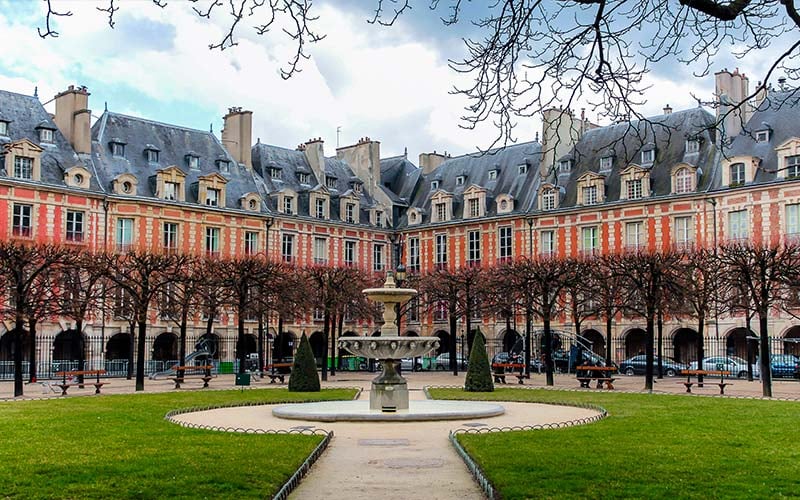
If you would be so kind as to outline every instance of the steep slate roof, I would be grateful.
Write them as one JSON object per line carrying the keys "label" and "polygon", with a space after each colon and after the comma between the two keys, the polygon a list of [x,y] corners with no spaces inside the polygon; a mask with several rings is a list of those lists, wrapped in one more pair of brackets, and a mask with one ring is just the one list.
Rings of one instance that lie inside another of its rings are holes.
{"label": "steep slate roof", "polygon": [[[186,175],[185,203],[197,203],[198,191],[192,187],[201,176],[217,173],[226,178],[226,208],[240,209],[240,197],[251,192],[260,192],[253,175],[244,167],[237,164],[213,133],[153,121],[106,111],[92,128],[92,156],[104,187],[110,191],[112,181],[121,174],[130,173],[138,179],[137,196],[155,197],[155,186],[151,179],[161,169],[174,165],[181,169]],[[116,137],[125,143],[125,158],[114,157],[111,153],[109,142]],[[147,161],[144,150],[154,145],[159,151],[159,162],[155,164]],[[185,156],[190,153],[199,157],[199,169],[190,169]],[[229,161],[229,172],[221,172],[217,166],[217,160]]]}
{"label": "steep slate roof", "polygon": [[[633,163],[650,170],[651,196],[663,196],[671,193],[671,169],[679,163],[686,163],[698,168],[697,191],[709,189],[715,168],[715,153],[714,138],[707,129],[715,120],[714,116],[700,108],[696,108],[652,117],[639,121],[625,122],[589,130],[584,133],[570,154],[565,157],[573,160],[572,168],[568,177],[551,173],[547,180],[560,186],[564,191],[560,201],[560,207],[575,206],[577,199],[577,179],[587,172],[600,173],[600,159],[610,155],[614,157],[611,170],[604,173],[606,189],[605,202],[619,201],[620,197],[620,173]],[[655,146],[655,160],[652,166],[641,165],[640,151]],[[700,152],[691,154],[685,154],[686,139],[692,137],[701,138]]]}
{"label": "steep slate roof", "polygon": [[383,190],[396,205],[407,206],[412,197],[421,173],[421,170],[408,160],[405,155],[380,159],[381,169],[381,186]]}
{"label": "steep slate roof", "polygon": [[[66,186],[64,179],[64,172],[70,168],[79,165],[88,169],[92,174],[90,189],[99,192],[100,188],[90,166],[86,164],[76,153],[70,144],[58,129],[53,120],[36,97],[0,90],[0,120],[9,122],[8,127],[8,137],[0,136],[0,149],[4,145],[24,138],[42,147],[41,160],[41,183],[62,186]],[[54,144],[40,143],[37,127],[43,126],[53,130]],[[5,176],[5,170],[0,168],[0,176]]]}
{"label": "steep slate roof", "polygon": [[[745,128],[747,132],[743,132],[735,138],[725,152],[728,157],[737,156],[754,156],[762,159],[761,168],[757,169],[754,181],[756,183],[770,182],[778,178],[777,171],[779,167],[775,148],[794,137],[800,137],[800,120],[798,120],[798,113],[800,106],[800,98],[795,91],[780,92],[771,91],[769,95],[755,111]],[[754,136],[756,131],[771,128],[770,140],[766,142],[756,142]]]}
{"label": "steep slate roof", "polygon": [[[326,186],[326,179],[317,179],[303,151],[289,149],[262,143],[258,141],[252,148],[252,155],[254,170],[260,175],[270,208],[277,209],[275,205],[278,201],[268,195],[289,187],[298,193],[298,214],[306,216],[311,215],[309,204],[309,192],[318,186]],[[347,163],[334,157],[324,158],[325,174],[336,178],[336,187],[330,189],[330,201],[329,214],[331,220],[339,220],[339,198],[352,189],[352,181],[362,183],[355,175]],[[358,195],[361,212],[360,217],[361,223],[366,223],[369,219],[367,210],[375,205],[374,200],[363,190]],[[269,168],[281,168],[281,180],[271,179]],[[307,173],[310,177],[310,184],[301,184],[297,172]]]}
{"label": "steep slate roof", "polygon": [[[539,182],[539,165],[541,157],[541,145],[537,142],[527,142],[490,150],[484,153],[469,154],[447,159],[432,172],[426,175],[421,175],[410,206],[424,210],[423,224],[431,222],[430,199],[432,180],[439,180],[439,189],[453,194],[453,220],[461,219],[463,208],[463,191],[473,184],[486,189],[486,216],[496,215],[495,198],[501,194],[510,194],[515,200],[513,214],[527,211],[533,202]],[[489,171],[496,168],[500,169],[495,180],[489,180]],[[522,164],[528,164],[527,174],[519,174],[518,166]],[[456,186],[456,177],[466,175],[464,185]],[[407,216],[405,215],[398,221],[401,226],[407,225]]]}

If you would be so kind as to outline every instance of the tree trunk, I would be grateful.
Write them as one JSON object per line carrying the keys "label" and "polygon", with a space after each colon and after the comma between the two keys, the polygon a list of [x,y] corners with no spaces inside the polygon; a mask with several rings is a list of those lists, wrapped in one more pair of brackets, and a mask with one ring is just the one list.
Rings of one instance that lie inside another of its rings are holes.
{"label": "tree trunk", "polygon": [[663,379],[663,316],[660,308],[657,314],[657,346],[658,358],[657,371],[658,379]]}
{"label": "tree trunk", "polygon": [[133,377],[134,365],[135,341],[136,335],[135,324],[134,320],[129,323],[129,353],[128,358],[126,379],[130,381]]}
{"label": "tree trunk", "polygon": [[458,375],[457,351],[456,347],[457,337],[457,320],[455,308],[451,306],[449,313],[450,344],[450,368],[453,372],[454,377]]}
{"label": "tree trunk", "polygon": [[327,363],[328,343],[330,327],[330,313],[328,308],[326,306],[324,313],[323,339],[322,362],[322,381],[327,381],[328,377]]}
{"label": "tree trunk", "polygon": [[546,385],[550,386],[554,386],[554,366],[552,354],[552,342],[551,321],[549,313],[543,316],[544,340],[544,358],[546,370]]}
{"label": "tree trunk", "polygon": [[754,380],[753,359],[753,344],[752,339],[748,338],[752,336],[751,324],[752,316],[748,310],[746,313],[746,347],[748,381],[752,382]]}
{"label": "tree trunk", "polygon": [[[337,338],[341,338],[343,330],[344,314],[339,314],[338,319]],[[339,367],[341,367],[341,358],[340,354],[338,350],[338,342],[336,348],[336,356],[334,359],[334,365],[339,364]]]}
{"label": "tree trunk", "polygon": [[654,368],[653,364],[654,362],[654,336],[655,324],[654,313],[648,312],[646,319],[646,366],[646,370],[645,389],[652,392],[653,388]]}
{"label": "tree trunk", "polygon": [[[186,343],[187,339],[188,317],[188,311],[185,307],[181,314],[181,321],[179,326],[180,332],[179,358],[180,362],[180,366],[186,366]],[[183,378],[184,374],[183,369],[175,375],[179,378]]]}
{"label": "tree trunk", "polygon": [[247,356],[245,346],[245,304],[243,299],[239,304],[237,319],[237,341],[238,347],[237,351],[239,364],[238,371],[239,374],[244,374],[245,372]]}
{"label": "tree trunk", "polygon": [[331,318],[331,329],[330,358],[330,375],[335,377],[336,371],[336,334],[338,319],[338,315],[334,313]]}
{"label": "tree trunk", "polygon": [[264,375],[263,372],[265,364],[264,353],[265,355],[265,341],[264,320],[263,313],[259,313],[258,317],[258,368],[259,376],[263,378]]}
{"label": "tree trunk", "polygon": [[[700,312],[698,316],[698,338],[697,345],[698,355],[697,353],[698,361],[698,369],[702,369],[703,362],[701,361],[705,358],[704,341],[704,334],[705,316],[704,312]],[[698,375],[698,385],[703,383],[703,379],[702,375]]]}
{"label": "tree trunk", "polygon": [[144,390],[144,383],[146,346],[147,317],[146,312],[140,313],[138,323],[138,330],[139,328],[137,343],[137,362],[135,388],[136,392]]}
{"label": "tree trunk", "polygon": [[760,342],[760,368],[762,384],[762,393],[764,397],[772,397],[772,385],[771,362],[771,358],[768,333],[768,310],[759,310]]}
{"label": "tree trunk", "polygon": [[[85,353],[86,347],[86,340],[82,332],[83,324],[82,320],[77,320],[75,326],[77,333],[79,341],[78,366],[78,370],[81,371],[85,370],[85,365],[86,357]],[[84,376],[79,374],[78,378],[79,384],[82,386],[84,382]],[[32,329],[35,328],[35,321],[32,324]]]}
{"label": "tree trunk", "polygon": [[611,311],[607,311],[606,318],[606,364],[610,366],[612,359],[612,334],[613,316]]}
{"label": "tree trunk", "polygon": [[531,353],[532,349],[531,342],[532,326],[531,315],[529,310],[526,311],[525,324],[525,372],[528,377],[530,377]]}
{"label": "tree trunk", "polygon": [[37,379],[37,369],[36,346],[36,328],[37,322],[35,318],[31,318],[29,321],[29,333],[30,337],[29,354],[29,383],[35,383]]}
{"label": "tree trunk", "polygon": [[14,397],[23,396],[23,376],[22,372],[23,350],[24,321],[20,318],[16,318],[14,333],[12,337],[13,345],[14,373]]}

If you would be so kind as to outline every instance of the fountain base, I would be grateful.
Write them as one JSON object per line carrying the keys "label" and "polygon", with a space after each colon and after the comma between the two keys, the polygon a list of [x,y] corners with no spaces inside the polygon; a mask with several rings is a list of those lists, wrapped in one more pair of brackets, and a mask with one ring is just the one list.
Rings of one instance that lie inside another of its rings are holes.
{"label": "fountain base", "polygon": [[492,417],[505,414],[505,407],[490,403],[466,401],[412,400],[408,409],[394,412],[375,411],[371,409],[367,401],[338,401],[292,404],[279,406],[272,409],[273,416],[284,419],[314,421],[334,422],[339,421],[387,421],[402,422],[448,420],[462,420]]}
{"label": "fountain base", "polygon": [[384,383],[373,380],[370,395],[370,409],[385,412],[395,412],[399,410],[407,410],[409,407],[409,395],[406,381],[400,383],[396,382]]}

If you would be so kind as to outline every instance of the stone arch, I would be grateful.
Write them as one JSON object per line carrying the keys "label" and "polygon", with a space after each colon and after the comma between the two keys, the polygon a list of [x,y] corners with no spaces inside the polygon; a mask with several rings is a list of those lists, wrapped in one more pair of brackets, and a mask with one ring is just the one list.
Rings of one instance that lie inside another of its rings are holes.
{"label": "stone arch", "polygon": [[[725,333],[725,355],[730,356],[738,356],[743,359],[748,359],[747,350],[748,337],[756,337],[757,335],[751,330],[748,331],[746,327],[736,327]],[[758,342],[752,342],[753,355],[753,359],[758,356]]]}
{"label": "stone arch", "polygon": [[404,333],[404,336],[413,337],[419,337],[419,333],[415,331],[411,330],[409,330]]}
{"label": "stone arch", "polygon": [[[178,361],[178,340],[176,334],[169,332],[163,332],[154,339],[152,351],[152,359],[155,361]],[[130,341],[129,334],[125,333],[120,333],[111,338],[112,339],[125,336],[129,343]],[[111,339],[108,344],[111,345]]]}
{"label": "stone arch", "polygon": [[800,356],[800,325],[796,325],[789,328],[783,335],[783,352],[786,354],[792,354],[796,356]]}
{"label": "stone arch", "polygon": [[346,331],[339,336],[341,337],[358,337],[358,335],[356,332],[350,331]]}
{"label": "stone arch", "polygon": [[434,336],[438,337],[440,341],[440,345],[436,351],[436,355],[444,353],[449,352],[450,348],[450,333],[444,330],[439,330],[435,332]]}
{"label": "stone arch", "polygon": [[[13,362],[13,338],[14,334],[13,330],[8,330],[0,336],[0,362]],[[23,330],[22,343],[22,351],[23,361],[26,362],[29,360],[30,348],[30,337],[27,331]],[[11,368],[12,372],[13,374],[13,368]]]}
{"label": "stone arch", "polygon": [[272,348],[272,358],[274,363],[288,362],[292,360],[297,343],[297,336],[292,332],[287,330],[275,336]]}
{"label": "stone arch", "polygon": [[698,347],[699,333],[694,329],[686,327],[681,327],[674,331],[672,335],[672,358],[679,362],[688,364],[693,361],[698,361]]}
{"label": "stone arch", "polygon": [[[123,331],[112,336],[106,343],[106,351],[105,356],[108,361],[118,360],[126,360],[130,359],[131,351],[131,334]],[[154,352],[159,338],[157,337],[154,343]]]}
{"label": "stone arch", "polygon": [[204,334],[199,338],[195,348],[199,350],[204,347],[211,353],[210,358],[216,360],[220,360],[220,337],[214,333]]}
{"label": "stone arch", "polygon": [[606,348],[606,342],[604,337],[597,329],[586,329],[581,333],[581,337],[589,344],[592,352],[604,358],[606,354],[605,350]]}
{"label": "stone arch", "polygon": [[369,336],[375,337],[379,337],[381,336],[381,332],[380,330],[376,330]]}
{"label": "stone arch", "polygon": [[318,331],[311,334],[309,338],[309,342],[315,359],[316,359],[319,365],[325,353],[326,347],[327,347],[324,339],[323,332]]}
{"label": "stone arch", "polygon": [[242,342],[240,342],[237,335],[236,350],[236,359],[239,359],[240,351],[240,347],[244,352],[245,356],[249,356],[247,355],[258,352],[258,346],[257,337],[253,334],[245,334]]}
{"label": "stone arch", "polygon": [[502,339],[502,350],[505,352],[510,352],[521,338],[523,337],[513,329],[508,329],[503,332]]}
{"label": "stone arch", "polygon": [[53,342],[53,361],[77,361],[83,357],[81,355],[84,348],[83,336],[73,329],[60,332],[55,338]]}
{"label": "stone arch", "polygon": [[639,354],[646,354],[646,341],[647,335],[645,330],[636,327],[630,329],[623,333],[622,338],[624,342],[625,350],[625,357],[626,359]]}

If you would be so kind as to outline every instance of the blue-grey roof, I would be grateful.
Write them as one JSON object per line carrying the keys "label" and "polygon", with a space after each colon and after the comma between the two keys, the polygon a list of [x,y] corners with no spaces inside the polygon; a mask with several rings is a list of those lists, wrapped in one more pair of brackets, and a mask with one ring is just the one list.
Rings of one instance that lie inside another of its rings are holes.
{"label": "blue-grey roof", "polygon": [[[574,206],[577,201],[577,179],[589,171],[605,175],[605,201],[616,201],[620,199],[620,173],[633,163],[649,169],[652,196],[668,195],[671,191],[671,169],[681,162],[698,168],[697,190],[702,191],[708,188],[713,177],[715,154],[714,136],[708,131],[715,121],[715,117],[699,107],[687,110],[587,130],[567,157],[573,160],[570,175],[560,175],[552,171],[546,181],[559,185],[563,191],[560,207]],[[655,148],[655,161],[651,166],[641,165],[641,151]],[[686,141],[690,138],[699,138],[701,142],[699,153],[686,154]],[[611,170],[600,172],[600,158],[613,156]]]}
{"label": "blue-grey roof", "polygon": [[[137,196],[155,197],[155,184],[152,180],[159,170],[175,165],[186,174],[186,203],[198,203],[196,184],[200,176],[218,173],[227,179],[226,190],[226,208],[241,209],[240,198],[247,193],[260,192],[254,176],[246,167],[238,165],[213,133],[153,121],[106,111],[92,128],[92,156],[104,187],[110,191],[112,181],[121,174],[128,173],[134,175],[138,180]],[[109,144],[113,141],[125,142],[125,158],[112,156]],[[159,151],[158,163],[149,163],[145,151],[154,147]],[[187,158],[188,154],[199,156],[199,170],[188,167]],[[217,164],[218,159],[229,162],[228,172],[221,172]]]}
{"label": "blue-grey roof", "polygon": [[[50,115],[44,108],[37,97],[0,90],[0,120],[8,121],[8,137],[0,136],[0,148],[5,144],[23,139],[27,139],[31,142],[40,146],[43,150],[41,154],[41,183],[66,187],[64,176],[65,171],[77,165],[88,168],[84,161],[76,153],[70,144],[58,129]],[[54,144],[40,143],[38,128],[47,128],[54,131]],[[92,177],[90,190],[100,190],[96,180]],[[5,176],[5,170],[0,168],[0,176]]]}
{"label": "blue-grey roof", "polygon": [[407,159],[405,155],[387,158],[380,160],[381,168],[381,187],[393,203],[397,205],[404,206],[408,205],[412,197],[421,173],[421,170]]}
{"label": "blue-grey roof", "polygon": [[[800,121],[797,116],[800,111],[800,96],[797,91],[789,91],[783,92],[771,91],[768,96],[758,107],[746,125],[742,133],[734,138],[730,145],[725,151],[726,156],[753,156],[761,158],[761,168],[756,170],[754,183],[774,181],[777,177],[778,161],[775,148],[794,137],[800,137]],[[756,142],[754,133],[766,129],[771,129],[769,141],[765,142]]]}

